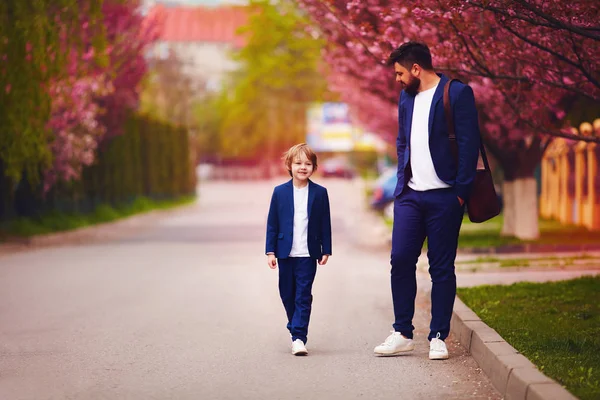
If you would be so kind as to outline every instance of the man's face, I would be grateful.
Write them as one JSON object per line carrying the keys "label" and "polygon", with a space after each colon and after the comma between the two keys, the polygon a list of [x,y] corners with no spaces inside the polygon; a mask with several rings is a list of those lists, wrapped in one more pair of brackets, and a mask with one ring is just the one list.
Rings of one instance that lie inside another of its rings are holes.
{"label": "man's face", "polygon": [[421,82],[419,77],[420,75],[420,69],[418,65],[414,64],[410,71],[403,66],[396,62],[394,65],[396,81],[401,84],[402,89],[410,95],[415,96],[418,92],[419,87]]}

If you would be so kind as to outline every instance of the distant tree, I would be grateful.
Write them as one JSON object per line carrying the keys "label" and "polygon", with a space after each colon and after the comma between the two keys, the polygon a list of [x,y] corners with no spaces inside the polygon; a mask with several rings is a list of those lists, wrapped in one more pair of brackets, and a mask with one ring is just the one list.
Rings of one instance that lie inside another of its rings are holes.
{"label": "distant tree", "polygon": [[193,103],[205,97],[205,82],[200,81],[200,78],[193,78],[185,74],[182,61],[175,53],[171,52],[166,58],[152,60],[150,72],[145,82],[142,96],[141,111],[151,114],[158,119],[171,122],[178,125],[187,126],[193,125],[191,115],[193,111]]}
{"label": "distant tree", "polygon": [[223,156],[266,157],[273,160],[278,158],[281,151],[292,143],[304,140],[306,112],[309,103],[321,98],[326,89],[326,82],[320,69],[322,41],[314,38],[309,29],[309,21],[298,10],[292,0],[251,0],[248,9],[250,14],[249,23],[239,32],[247,38],[247,43],[235,56],[241,68],[232,75],[230,84],[226,85],[224,94],[219,103],[222,108],[222,123],[220,129],[220,151]]}

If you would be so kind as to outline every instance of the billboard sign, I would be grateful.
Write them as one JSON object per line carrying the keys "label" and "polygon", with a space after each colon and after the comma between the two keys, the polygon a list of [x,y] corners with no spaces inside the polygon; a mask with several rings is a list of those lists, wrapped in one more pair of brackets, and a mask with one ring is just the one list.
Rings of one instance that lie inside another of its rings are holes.
{"label": "billboard sign", "polygon": [[320,151],[343,152],[352,151],[354,147],[354,128],[351,122],[349,114],[349,108],[347,104],[336,102],[329,102],[325,103],[315,103],[310,106],[307,113],[307,134],[306,143],[316,151]]}

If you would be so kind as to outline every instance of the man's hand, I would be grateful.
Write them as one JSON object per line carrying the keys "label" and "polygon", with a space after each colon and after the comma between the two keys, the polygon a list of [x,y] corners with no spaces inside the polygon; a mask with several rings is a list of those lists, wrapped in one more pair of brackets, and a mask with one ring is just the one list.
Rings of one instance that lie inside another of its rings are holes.
{"label": "man's hand", "polygon": [[327,263],[329,256],[330,255],[323,255],[321,259],[318,263],[320,264],[318,265],[325,265]]}
{"label": "man's hand", "polygon": [[278,268],[277,267],[277,263],[275,255],[272,253],[271,253],[267,255],[268,259],[268,264],[269,268],[274,269]]}
{"label": "man's hand", "polygon": [[463,206],[464,205],[464,201],[461,197],[457,196],[458,200],[459,200],[460,206]]}

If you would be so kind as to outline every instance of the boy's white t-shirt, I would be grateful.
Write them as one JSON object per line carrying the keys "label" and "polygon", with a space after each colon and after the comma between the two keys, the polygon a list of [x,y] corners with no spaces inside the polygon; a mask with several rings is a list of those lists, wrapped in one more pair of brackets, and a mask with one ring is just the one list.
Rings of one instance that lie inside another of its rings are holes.
{"label": "boy's white t-shirt", "polygon": [[307,243],[308,219],[308,193],[309,185],[304,186],[306,187],[300,188],[293,187],[294,209],[293,232],[293,238],[291,251],[289,255],[291,257],[308,257],[310,256]]}
{"label": "boy's white t-shirt", "polygon": [[412,120],[410,142],[410,159],[412,175],[408,183],[409,187],[416,191],[423,191],[451,187],[438,177],[432,159],[429,146],[429,117],[433,98],[437,85],[430,89],[420,92],[415,96]]}

